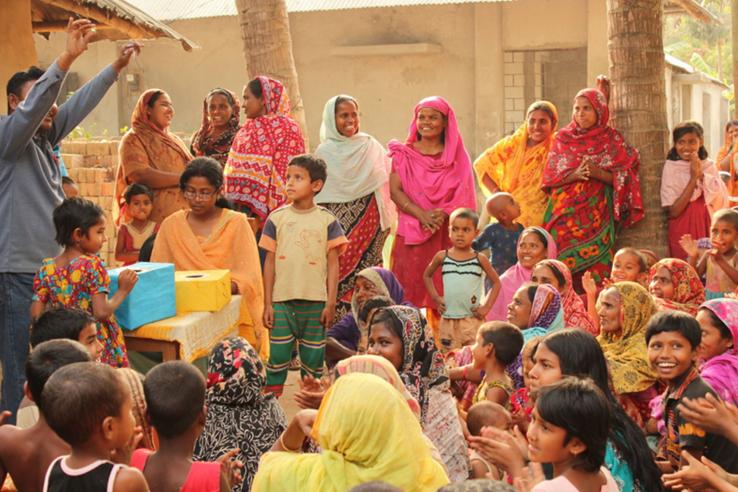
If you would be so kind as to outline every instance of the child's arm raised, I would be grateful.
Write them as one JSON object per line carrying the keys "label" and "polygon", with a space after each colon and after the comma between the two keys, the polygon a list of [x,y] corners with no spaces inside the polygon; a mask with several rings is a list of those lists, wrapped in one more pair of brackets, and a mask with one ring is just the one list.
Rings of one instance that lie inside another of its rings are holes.
{"label": "child's arm raised", "polygon": [[324,309],[321,314],[320,321],[323,326],[328,329],[332,323],[335,316],[335,311],[337,298],[337,294],[339,270],[339,254],[340,250],[337,246],[328,250],[327,257],[327,300]]}
{"label": "child's arm raised", "polygon": [[701,259],[699,257],[699,249],[698,242],[689,234],[684,234],[679,240],[680,246],[684,249],[687,254],[687,261],[697,272],[700,276],[704,275],[706,268],[706,255],[703,255]]}
{"label": "child's arm raised", "polygon": [[582,285],[586,294],[587,304],[587,312],[599,334],[600,328],[599,318],[596,306],[597,294],[597,286],[590,272],[586,271],[583,275],[582,280]]}
{"label": "child's arm raised", "polygon": [[275,253],[271,251],[267,251],[265,260],[263,273],[264,291],[264,306],[263,321],[266,328],[270,329],[273,327],[274,315],[272,301],[273,289],[275,281]]}
{"label": "child's arm raised", "polygon": [[92,295],[93,316],[98,320],[104,320],[110,317],[120,305],[134,287],[138,279],[137,273],[132,270],[128,269],[122,271],[118,278],[118,290],[109,300],[106,293],[97,293]]}
{"label": "child's arm raised", "polygon": [[438,251],[423,273],[423,281],[426,289],[440,314],[444,313],[446,309],[445,301],[444,298],[439,295],[434,285],[433,278],[434,273],[442,263],[446,253],[445,251]]}
{"label": "child's arm raised", "polygon": [[501,282],[497,273],[492,266],[487,256],[483,254],[479,254],[478,258],[483,271],[492,284],[492,286],[482,304],[473,310],[475,316],[479,319],[484,320],[494,304],[498,296],[501,289]]}

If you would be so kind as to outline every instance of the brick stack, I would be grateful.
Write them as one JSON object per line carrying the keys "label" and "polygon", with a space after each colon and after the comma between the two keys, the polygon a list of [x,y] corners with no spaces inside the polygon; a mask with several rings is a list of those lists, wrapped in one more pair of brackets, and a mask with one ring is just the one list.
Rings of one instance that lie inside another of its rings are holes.
{"label": "brick stack", "polygon": [[110,268],[118,265],[114,258],[117,231],[112,220],[112,207],[114,198],[115,176],[118,160],[118,141],[101,140],[97,141],[78,141],[68,140],[63,142],[61,150],[63,159],[69,172],[69,177],[75,181],[80,191],[80,196],[88,199],[99,205],[105,212],[107,223],[106,232],[107,240],[99,254]]}

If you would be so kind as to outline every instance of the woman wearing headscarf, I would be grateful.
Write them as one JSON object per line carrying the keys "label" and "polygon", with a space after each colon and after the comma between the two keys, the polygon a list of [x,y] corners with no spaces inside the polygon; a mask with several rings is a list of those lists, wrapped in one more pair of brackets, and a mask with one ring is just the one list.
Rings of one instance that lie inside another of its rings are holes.
{"label": "woman wearing headscarf", "polygon": [[[518,327],[522,332],[525,344],[535,337],[544,336],[548,333],[565,328],[564,313],[562,307],[561,297],[557,289],[548,284],[540,284],[528,283],[521,286],[515,293],[507,309],[507,321]],[[521,388],[524,382],[523,378],[522,351],[515,360],[507,366],[506,371],[513,381],[515,388]]]}
{"label": "woman wearing headscarf", "polygon": [[351,310],[351,301],[356,273],[367,268],[382,265],[382,252],[389,230],[396,218],[396,211],[389,195],[389,178],[391,163],[385,150],[379,142],[368,134],[360,131],[360,120],[358,102],[351,96],[342,95],[331,98],[325,105],[320,131],[320,144],[315,151],[315,155],[327,163],[327,179],[323,188],[315,198],[315,202],[331,211],[337,218],[349,241],[349,247],[340,258],[338,297],[336,316],[337,321]]}
{"label": "woman wearing headscarf", "polygon": [[457,407],[450,390],[450,383],[442,355],[436,347],[420,311],[414,307],[404,306],[394,306],[380,309],[371,318],[369,329],[369,354],[382,356],[391,362],[400,375],[407,389],[420,405],[422,429],[425,434],[439,451],[451,481],[462,481],[468,477],[469,465],[466,443],[460,425]]}
{"label": "woman wearing headscarf", "polygon": [[[719,170],[729,172],[733,170],[733,164],[736,148],[735,149],[736,137],[738,134],[738,120],[729,120],[724,127],[724,132],[723,145],[717,153],[716,164]],[[735,175],[731,172],[731,177],[727,184],[728,190],[732,195],[735,190]]]}
{"label": "woman wearing headscarf", "polygon": [[656,306],[647,290],[636,282],[625,281],[616,283],[602,291],[598,299],[597,308],[600,321],[600,334],[597,339],[608,362],[608,367],[614,389],[626,411],[640,426],[649,418],[649,401],[658,395],[656,387],[656,376],[652,369],[647,356],[647,345],[645,341],[646,328],[650,319],[656,312]]}
{"label": "woman wearing headscarf", "polygon": [[704,287],[697,273],[693,267],[683,260],[671,258],[664,258],[653,265],[650,270],[649,277],[649,290],[659,311],[670,310],[677,310],[695,316],[699,307],[705,300],[705,292]]}
{"label": "woman wearing headscarf", "polygon": [[206,398],[208,410],[205,427],[196,444],[194,458],[201,461],[215,461],[224,454],[235,448],[240,449],[235,458],[243,463],[243,481],[233,488],[234,492],[249,491],[262,454],[272,447],[286,427],[286,420],[284,412],[273,395],[263,393],[265,382],[264,367],[257,353],[244,338],[234,337],[220,342],[212,351],[208,360],[207,394]]}
{"label": "woman wearing headscarf", "polygon": [[550,193],[550,200],[544,218],[545,228],[550,231],[559,248],[558,258],[569,267],[573,276],[575,291],[581,291],[581,276],[588,270],[599,285],[609,272],[617,230],[636,224],[644,215],[638,172],[639,162],[637,150],[626,144],[622,136],[608,124],[609,112],[605,95],[597,89],[584,89],[575,96],[572,122],[557,132],[543,175],[542,184]]}
{"label": "woman wearing headscarf", "polygon": [[[424,287],[422,273],[437,252],[451,246],[448,234],[448,218],[453,210],[463,207],[476,209],[476,196],[471,162],[463,143],[452,107],[442,97],[434,96],[423,99],[415,106],[413,118],[405,144],[393,139],[388,145],[392,166],[390,181],[391,196],[398,209],[398,228],[391,255],[391,269],[405,288],[407,299],[416,306],[428,308],[428,312],[432,313],[435,305]],[[434,284],[440,296],[443,292],[440,269],[434,277]],[[430,319],[435,320],[439,316],[435,315]]]}
{"label": "woman wearing headscarf", "polygon": [[291,158],[305,152],[305,145],[303,136],[299,126],[289,115],[290,105],[286,89],[281,82],[264,76],[259,76],[248,83],[243,89],[244,110],[248,119],[235,136],[225,167],[225,196],[241,210],[263,222],[269,213],[286,202],[285,180],[287,167]]}
{"label": "woman wearing headscarf", "polygon": [[127,186],[133,183],[144,184],[154,191],[153,209],[149,218],[159,224],[167,217],[178,210],[186,209],[186,203],[179,189],[179,177],[192,157],[181,139],[169,131],[170,125],[175,113],[169,94],[159,89],[149,89],[140,95],[131,119],[131,128],[122,138],[119,147],[119,164],[117,169],[114,211],[114,215],[117,221],[119,213],[125,216],[123,194]]}
{"label": "woman wearing headscarf", "polygon": [[488,149],[474,162],[474,167],[480,187],[488,196],[499,191],[510,193],[521,207],[521,214],[517,221],[526,227],[543,225],[543,217],[549,197],[541,188],[541,178],[555,134],[558,121],[558,114],[555,106],[550,101],[536,101],[526,111],[526,121],[510,136],[504,138]]}
{"label": "woman wearing headscarf", "polygon": [[541,261],[533,268],[532,281],[536,283],[547,283],[552,285],[558,290],[561,295],[564,317],[565,327],[578,328],[589,332],[596,336],[600,331],[590,316],[580,296],[576,294],[573,288],[573,281],[570,270],[563,262],[553,259],[547,259]]}
{"label": "woman wearing headscarf", "polygon": [[738,406],[738,300],[730,298],[722,298],[708,301],[701,305],[696,317],[702,328],[702,338],[700,348],[700,356],[702,363],[700,370],[700,376],[712,387],[722,400]]}
{"label": "woman wearing headscarf", "polygon": [[346,349],[355,352],[359,350],[361,338],[366,336],[366,327],[361,323],[359,313],[365,302],[373,297],[381,296],[389,298],[393,303],[399,305],[406,304],[404,290],[393,273],[386,269],[378,267],[371,267],[360,271],[355,278],[355,285],[351,302],[351,311],[329,329],[326,336],[340,344]]}
{"label": "woman wearing headscarf", "polygon": [[233,141],[240,128],[240,106],[237,96],[229,90],[221,88],[215,88],[209,92],[203,103],[203,110],[201,126],[193,135],[191,141],[191,151],[194,156],[199,157],[203,156],[210,157],[216,160],[224,167]]}
{"label": "woman wearing headscarf", "polygon": [[[441,465],[432,458],[430,448],[423,436],[420,424],[400,392],[386,381],[372,374],[355,373],[340,377],[329,389],[316,414],[314,410],[301,410],[268,454],[263,455],[253,483],[253,492],[291,492],[297,490],[329,492],[343,492],[358,484],[379,480],[408,492],[435,490],[449,481]],[[321,454],[304,454],[296,453],[309,428],[309,434],[321,447]]]}
{"label": "woman wearing headscarf", "polygon": [[506,320],[508,308],[515,294],[522,285],[531,281],[533,269],[537,263],[543,260],[556,258],[557,252],[557,246],[550,234],[541,227],[534,226],[524,229],[518,239],[516,250],[517,262],[500,276],[501,288],[495,303],[487,316],[487,320]]}

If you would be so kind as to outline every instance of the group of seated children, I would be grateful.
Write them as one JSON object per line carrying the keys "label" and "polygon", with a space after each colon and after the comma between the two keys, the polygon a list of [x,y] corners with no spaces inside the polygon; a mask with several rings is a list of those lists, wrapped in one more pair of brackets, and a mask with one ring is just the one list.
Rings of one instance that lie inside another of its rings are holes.
{"label": "group of seated children", "polygon": [[[613,491],[703,489],[738,490],[738,442],[738,300],[732,298],[738,284],[738,211],[715,209],[707,231],[682,218],[702,215],[714,187],[702,168],[697,126],[681,125],[675,133],[674,174],[687,162],[687,175],[667,182],[661,196],[670,213],[670,247],[675,258],[658,259],[651,251],[626,248],[616,252],[609,278],[601,286],[585,273],[581,298],[574,290],[570,268],[556,260],[556,242],[543,227],[524,228],[516,222],[521,209],[509,193],[496,193],[487,202],[487,212],[497,220],[478,234],[478,214],[469,209],[454,210],[449,219],[450,248],[437,252],[423,274],[424,284],[441,317],[437,327],[429,327],[418,309],[400,305],[402,285],[390,294],[389,281],[372,271],[358,278],[373,285],[374,296],[363,295],[352,314],[358,349],[394,364],[394,371],[373,359],[350,358],[337,364],[337,374],[353,361],[375,376],[378,370],[407,401],[419,421],[431,456],[444,470],[443,480],[491,479],[523,491]],[[269,328],[269,355],[265,371],[253,347],[243,339],[223,341],[212,353],[207,381],[193,365],[173,361],[156,366],[143,378],[125,376],[128,361],[122,334],[111,315],[137,282],[131,270],[119,274],[119,290],[108,299],[109,277],[97,254],[105,239],[105,217],[100,208],[84,199],[69,198],[53,212],[57,241],[65,250],[58,257],[45,260],[34,281],[32,352],[28,360],[25,410],[38,408],[27,429],[0,426],[0,473],[10,473],[20,489],[57,490],[128,490],[249,490],[253,481],[262,490],[282,490],[277,482],[259,475],[264,452],[322,452],[326,465],[339,459],[343,444],[329,440],[331,429],[321,428],[321,443],[299,416],[288,426],[274,396],[282,393],[294,346],[299,349],[303,386],[295,398],[299,405],[327,411],[332,392],[323,376],[326,329],[335,314],[340,252],[348,242],[336,218],[313,201],[326,179],[326,163],[309,155],[293,158],[287,169],[286,191],[291,203],[273,212],[265,222],[259,245],[267,252],[263,272],[263,293],[254,287],[248,301],[249,322]],[[145,186],[131,185],[125,195],[129,223],[121,227],[116,255],[124,263],[137,262],[144,240],[157,230],[150,220],[152,194]],[[222,184],[222,172],[212,174],[208,163],[192,163],[182,178],[199,179],[216,191]],[[206,391],[214,406],[235,399],[250,412],[206,412]],[[361,463],[364,478],[378,474],[370,460]],[[362,482],[354,475],[338,481],[353,486]],[[207,203],[215,207],[216,192],[209,192]],[[356,439],[372,439],[371,434],[357,431]],[[193,452],[209,461],[193,463]],[[223,431],[240,437],[225,441]],[[491,259],[478,251],[491,248]],[[291,446],[294,434],[303,445]]]}

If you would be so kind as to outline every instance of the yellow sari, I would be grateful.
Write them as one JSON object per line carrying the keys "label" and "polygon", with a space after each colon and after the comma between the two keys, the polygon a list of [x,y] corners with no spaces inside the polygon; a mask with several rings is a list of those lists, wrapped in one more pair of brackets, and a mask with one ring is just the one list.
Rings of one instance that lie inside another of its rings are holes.
{"label": "yellow sari", "polygon": [[406,492],[422,492],[436,490],[450,481],[441,465],[432,459],[429,446],[424,437],[418,420],[399,391],[379,377],[372,374],[351,373],[340,377],[330,388],[323,400],[312,429],[312,438],[317,441],[322,450],[320,454],[301,454],[286,452],[269,452],[263,455],[252,488],[253,492],[285,492],[299,490],[329,492],[344,492],[361,483],[380,480],[397,487]]}
{"label": "yellow sari", "polygon": [[498,185],[501,191],[511,193],[521,208],[521,215],[517,221],[526,227],[541,226],[549,197],[541,188],[541,178],[551,145],[554,140],[558,117],[555,105],[546,101],[536,101],[527,111],[526,116],[542,103],[553,113],[552,132],[544,141],[532,147],[527,148],[528,134],[527,122],[520,126],[513,135],[504,138],[488,149],[474,162],[474,167],[480,187],[488,197],[490,192],[483,183],[483,178],[487,176]]}
{"label": "yellow sari", "polygon": [[156,238],[151,258],[152,262],[174,263],[176,270],[201,270],[224,269],[230,270],[231,279],[237,284],[239,293],[242,297],[239,324],[239,335],[247,340],[257,351],[262,359],[267,360],[269,345],[262,319],[264,298],[260,261],[255,237],[246,215],[223,208],[221,219],[207,238],[196,236],[187,221],[188,211],[184,210],[176,212],[165,219],[160,228]]}

